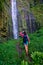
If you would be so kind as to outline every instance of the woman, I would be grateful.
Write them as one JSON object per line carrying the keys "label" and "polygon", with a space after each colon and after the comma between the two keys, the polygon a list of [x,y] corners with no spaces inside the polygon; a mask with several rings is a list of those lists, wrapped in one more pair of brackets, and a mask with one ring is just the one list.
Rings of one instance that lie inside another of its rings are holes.
{"label": "woman", "polygon": [[20,35],[21,35],[22,38],[23,36],[23,43],[25,48],[26,54],[27,56],[28,54],[28,41],[30,44],[30,40],[28,36],[25,31],[23,33],[22,31]]}

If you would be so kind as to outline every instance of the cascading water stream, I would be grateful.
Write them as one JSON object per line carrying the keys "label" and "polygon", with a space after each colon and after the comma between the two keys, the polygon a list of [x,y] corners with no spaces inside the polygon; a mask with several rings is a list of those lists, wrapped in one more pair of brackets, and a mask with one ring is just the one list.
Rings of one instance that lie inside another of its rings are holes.
{"label": "cascading water stream", "polygon": [[18,27],[17,16],[17,11],[16,0],[11,0],[11,5],[12,17],[13,27],[13,31],[14,39],[17,39],[18,37]]}

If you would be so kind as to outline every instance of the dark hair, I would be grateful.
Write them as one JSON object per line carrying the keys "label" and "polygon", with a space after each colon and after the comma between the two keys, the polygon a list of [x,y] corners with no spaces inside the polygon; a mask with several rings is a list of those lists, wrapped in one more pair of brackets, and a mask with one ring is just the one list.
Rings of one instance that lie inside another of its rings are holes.
{"label": "dark hair", "polygon": [[24,35],[26,35],[26,32],[24,30]]}

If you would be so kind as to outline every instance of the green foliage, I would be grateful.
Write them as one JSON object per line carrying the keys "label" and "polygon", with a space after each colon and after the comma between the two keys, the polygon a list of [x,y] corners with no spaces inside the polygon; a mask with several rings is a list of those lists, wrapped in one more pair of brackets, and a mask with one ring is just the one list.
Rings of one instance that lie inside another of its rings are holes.
{"label": "green foliage", "polygon": [[21,65],[24,65],[24,59],[21,63]]}
{"label": "green foliage", "polygon": [[36,19],[36,22],[40,22],[41,26],[43,26],[43,4],[37,4],[37,5],[31,8],[31,10],[34,15]]}
{"label": "green foliage", "polygon": [[[7,65],[42,65],[43,63],[43,28],[42,28],[38,31],[37,31],[33,34],[29,34],[30,39],[29,50],[30,53],[33,60],[33,62],[28,63],[27,59],[28,61],[28,58],[26,58],[25,50],[23,45],[22,38],[21,38],[18,40],[10,40],[6,42],[1,44],[0,42],[0,65],[4,65],[2,64]],[[21,49],[22,48],[21,58],[20,59],[17,51],[16,46],[16,45],[19,41],[20,45]]]}
{"label": "green foliage", "polygon": [[43,63],[43,53],[36,51],[38,52],[33,52],[31,55],[31,56],[33,60],[33,65],[42,65]]}
{"label": "green foliage", "polygon": [[30,53],[35,52],[33,51],[38,51],[43,52],[43,28],[38,31],[35,32],[37,33],[31,34],[29,35],[30,39],[29,49]]}
{"label": "green foliage", "polygon": [[0,11],[2,11],[3,5],[4,0],[0,0]]}
{"label": "green foliage", "polygon": [[17,40],[12,40],[8,41],[6,43],[0,44],[0,65],[18,65],[20,63],[18,63],[20,60],[18,56],[18,51],[17,53],[16,46]]}
{"label": "green foliage", "polygon": [[[39,65],[43,64],[42,62],[43,62],[42,58],[43,60],[43,28],[41,28],[41,29],[32,34],[29,34],[30,39],[29,50],[30,55],[31,54],[33,61],[28,64],[30,65]],[[27,59],[25,56],[25,53],[23,43],[22,45],[23,41],[22,43],[22,37],[20,40],[21,44],[20,45],[23,50],[22,55],[22,59],[28,60]],[[22,61],[23,63],[25,62],[23,61]]]}
{"label": "green foliage", "polygon": [[21,65],[28,65],[28,62],[23,60],[22,62],[21,60]]}

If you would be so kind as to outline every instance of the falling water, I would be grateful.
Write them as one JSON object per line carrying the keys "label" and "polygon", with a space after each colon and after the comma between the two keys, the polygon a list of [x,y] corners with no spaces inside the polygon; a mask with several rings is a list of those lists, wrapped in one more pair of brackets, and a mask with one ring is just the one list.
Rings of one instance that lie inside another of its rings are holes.
{"label": "falling water", "polygon": [[11,0],[11,4],[12,16],[13,27],[13,31],[14,39],[17,39],[18,37],[18,27],[17,16],[17,11],[16,0]]}

